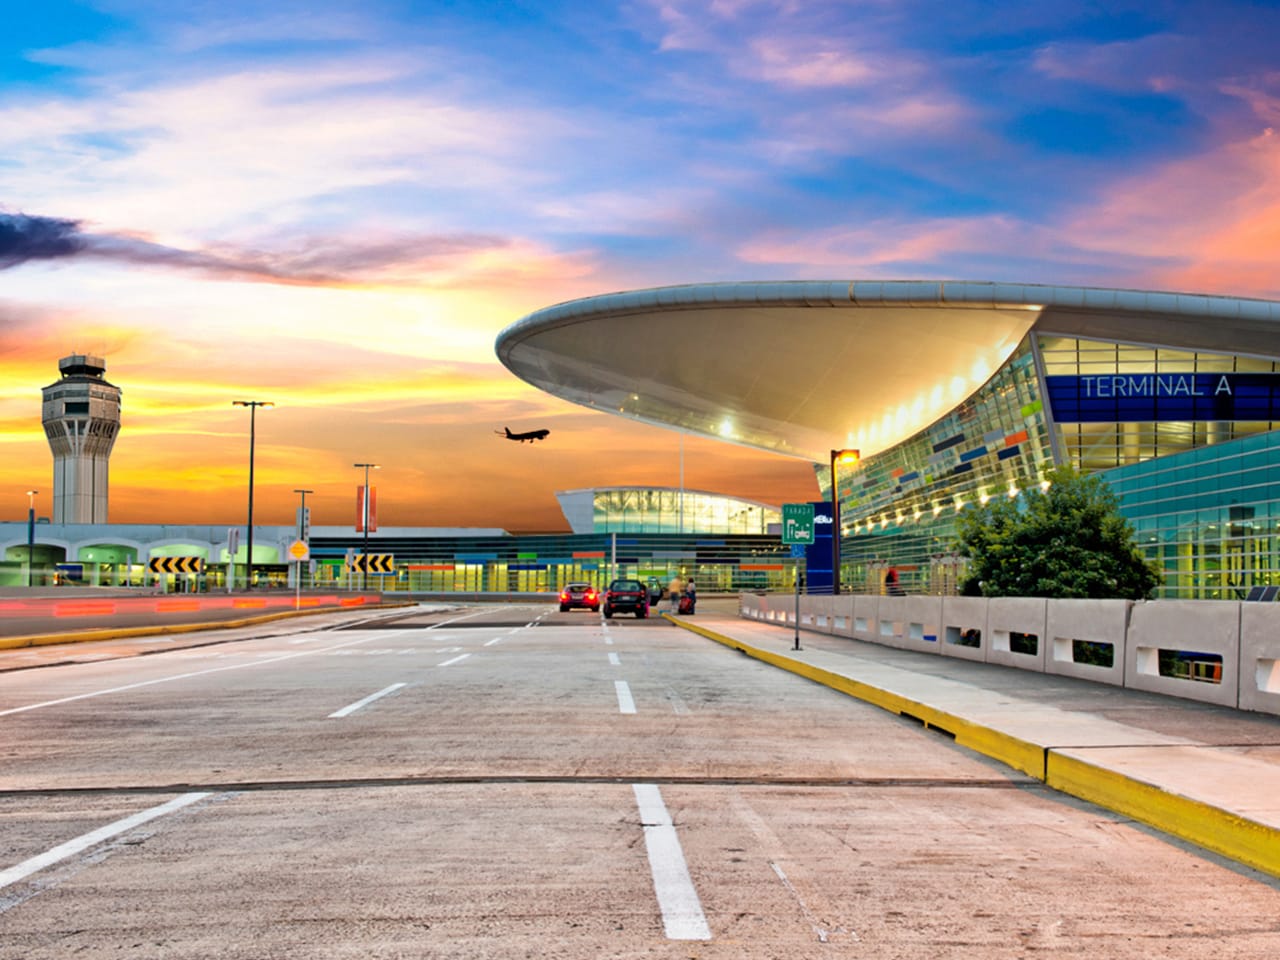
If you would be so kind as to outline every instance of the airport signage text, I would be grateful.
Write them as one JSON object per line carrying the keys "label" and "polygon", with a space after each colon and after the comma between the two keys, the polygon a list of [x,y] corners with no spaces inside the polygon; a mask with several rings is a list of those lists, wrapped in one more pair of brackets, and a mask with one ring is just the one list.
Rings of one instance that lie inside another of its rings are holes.
{"label": "airport signage text", "polygon": [[1280,421],[1280,373],[1224,373],[1164,372],[1136,374],[1108,374],[1077,376],[1046,376],[1049,405],[1055,421],[1062,423],[1172,421]]}
{"label": "airport signage text", "polygon": [[814,542],[815,535],[814,526],[814,514],[813,505],[806,503],[782,505],[782,544],[810,544]]}

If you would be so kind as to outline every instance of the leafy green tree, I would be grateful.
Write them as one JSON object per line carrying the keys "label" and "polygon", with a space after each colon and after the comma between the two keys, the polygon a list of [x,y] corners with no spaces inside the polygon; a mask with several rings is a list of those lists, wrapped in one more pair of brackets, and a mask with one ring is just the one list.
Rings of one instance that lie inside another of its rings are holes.
{"label": "leafy green tree", "polygon": [[1099,476],[1082,477],[1068,466],[1047,471],[1048,489],[1032,488],[1016,498],[994,498],[986,504],[962,511],[957,518],[957,551],[970,560],[969,575],[961,590],[968,595],[1143,599],[1149,598],[1164,579],[1156,566],[1145,560],[1135,543],[1133,528],[1119,512],[1119,500]]}

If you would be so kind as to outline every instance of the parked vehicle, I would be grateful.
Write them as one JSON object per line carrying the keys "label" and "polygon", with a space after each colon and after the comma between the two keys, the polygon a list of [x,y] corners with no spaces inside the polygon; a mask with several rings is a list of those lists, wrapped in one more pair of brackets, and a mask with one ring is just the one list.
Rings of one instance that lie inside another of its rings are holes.
{"label": "parked vehicle", "polygon": [[572,609],[583,607],[589,609],[593,612],[598,612],[600,608],[600,596],[590,583],[568,583],[561,591],[559,598],[561,612],[566,612]]}
{"label": "parked vehicle", "polygon": [[611,618],[615,612],[631,612],[638,618],[647,618],[649,613],[650,591],[646,585],[637,580],[618,579],[611,582],[604,596],[604,618]]}

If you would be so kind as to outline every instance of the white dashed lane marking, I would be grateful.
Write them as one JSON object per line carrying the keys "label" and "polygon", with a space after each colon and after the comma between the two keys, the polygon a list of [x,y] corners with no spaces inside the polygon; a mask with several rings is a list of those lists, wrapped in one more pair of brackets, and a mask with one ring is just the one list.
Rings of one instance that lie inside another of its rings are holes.
{"label": "white dashed lane marking", "polygon": [[327,718],[343,718],[371,703],[396,691],[405,686],[402,681],[391,685],[358,701],[330,714]]}
{"label": "white dashed lane marking", "polygon": [[626,681],[615,681],[615,687],[620,713],[625,714],[636,714],[636,708],[629,686]]}
{"label": "white dashed lane marking", "polygon": [[711,933],[688,869],[676,830],[657,786],[653,784],[633,784],[646,844],[656,896],[663,918],[664,930],[669,940],[711,940]]}

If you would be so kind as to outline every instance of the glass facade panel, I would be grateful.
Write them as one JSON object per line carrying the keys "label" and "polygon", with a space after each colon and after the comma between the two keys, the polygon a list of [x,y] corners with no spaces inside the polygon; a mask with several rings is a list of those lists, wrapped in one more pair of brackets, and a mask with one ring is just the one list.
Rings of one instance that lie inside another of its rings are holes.
{"label": "glass facade panel", "polygon": [[664,488],[611,488],[596,490],[593,497],[594,529],[596,533],[679,533],[751,535],[767,534],[771,525],[781,524],[780,510],[772,506],[699,491]]}
{"label": "glass facade panel", "polygon": [[[1277,361],[1112,344],[1062,337],[1044,337],[1024,343],[1002,370],[966,403],[905,443],[841,472],[838,479],[842,522],[842,581],[855,591],[882,592],[884,570],[892,564],[909,593],[954,593],[963,574],[963,561],[952,554],[956,512],[993,496],[1016,495],[1059,459],[1085,474],[1102,473],[1120,498],[1122,512],[1134,523],[1139,547],[1163,569],[1167,581],[1160,596],[1202,599],[1242,599],[1253,586],[1280,583],[1280,558],[1276,555],[1280,513],[1280,436],[1273,421],[1176,421],[1053,423],[1034,363],[1037,347],[1045,376],[1088,376],[1213,373],[1277,373]],[[824,495],[829,495],[828,465],[815,467]]]}

